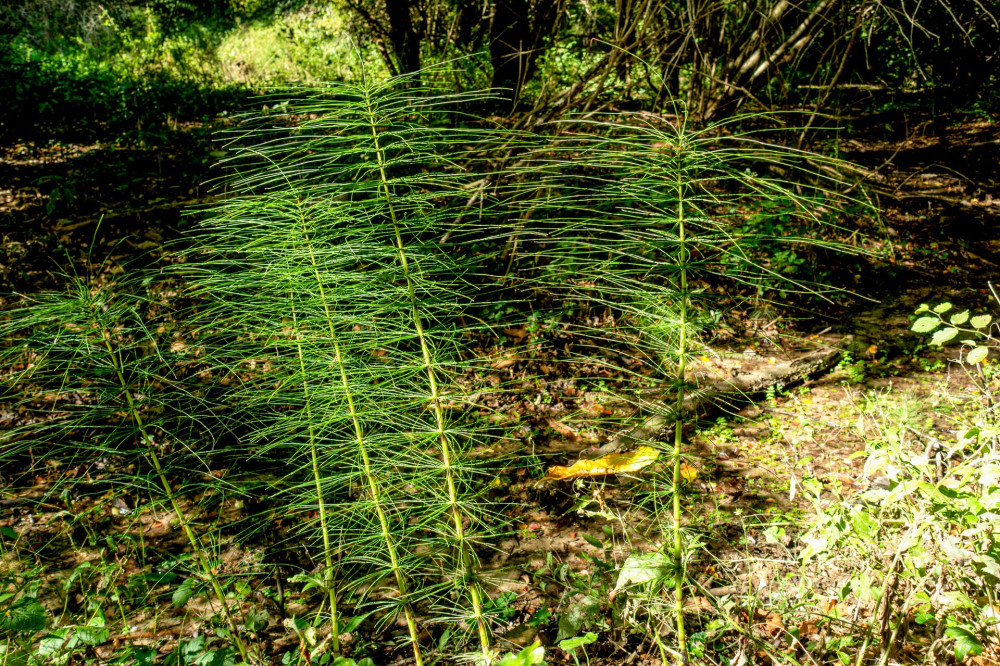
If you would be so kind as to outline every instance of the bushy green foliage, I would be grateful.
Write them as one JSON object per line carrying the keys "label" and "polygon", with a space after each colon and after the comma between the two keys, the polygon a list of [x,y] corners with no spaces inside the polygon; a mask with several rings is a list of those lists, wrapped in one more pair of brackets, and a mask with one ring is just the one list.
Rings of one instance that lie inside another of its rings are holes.
{"label": "bushy green foliage", "polygon": [[[321,523],[316,526],[329,569],[334,547],[341,555],[337,575],[351,589],[377,590],[388,583],[400,594],[367,601],[391,619],[397,611],[407,617],[415,650],[419,646],[412,608],[450,593],[439,577],[446,572],[468,590],[473,620],[485,649],[489,643],[471,544],[489,527],[481,497],[486,484],[467,452],[485,443],[480,434],[451,418],[448,406],[463,403],[454,380],[463,367],[464,331],[455,322],[474,297],[475,277],[485,257],[468,252],[478,230],[455,230],[476,178],[474,151],[497,137],[448,123],[456,104],[476,99],[441,97],[410,78],[383,83],[368,79],[357,85],[333,85],[296,93],[288,112],[309,119],[290,130],[260,130],[255,146],[238,152],[229,165],[239,176],[229,184],[234,194],[201,229],[205,245],[182,267],[204,297],[199,342],[232,383],[234,394],[223,398],[237,410],[249,459],[284,467],[272,486],[260,492],[304,512],[318,508]],[[267,374],[243,376],[242,359],[255,359]],[[481,202],[476,211],[489,210],[490,202]]]}
{"label": "bushy green foliage", "polygon": [[[102,127],[109,132],[129,127],[163,124],[167,118],[203,120],[243,109],[248,96],[261,86],[294,81],[357,80],[362,76],[358,55],[371,50],[371,44],[359,49],[346,35],[340,14],[331,6],[304,6],[294,11],[254,7],[183,9],[172,2],[137,6],[129,3],[61,3],[56,0],[27,5],[19,14],[8,8],[4,24],[11,35],[0,51],[0,92],[9,102],[0,118],[7,131],[24,136],[33,125],[65,127],[80,130]],[[376,77],[381,69],[374,59],[367,75]]]}
{"label": "bushy green foliage", "polygon": [[36,598],[26,596],[22,596],[10,603],[4,605],[0,611],[0,630],[8,632],[20,632],[35,633],[44,629],[47,623],[46,612]]}
{"label": "bushy green foliage", "polygon": [[[603,347],[619,349],[632,360],[623,374],[643,386],[650,375],[668,386],[656,410],[675,428],[671,443],[652,442],[670,463],[652,479],[650,506],[670,542],[659,555],[668,565],[676,651],[687,651],[684,602],[691,585],[685,569],[702,545],[683,525],[680,498],[689,358],[703,349],[700,335],[716,321],[708,285],[730,286],[729,301],[756,294],[760,280],[789,279],[745,249],[749,242],[807,244],[808,237],[751,236],[740,224],[742,210],[781,200],[783,213],[830,225],[836,183],[796,191],[787,177],[763,176],[768,166],[816,178],[814,157],[720,125],[695,130],[680,120],[642,114],[607,114],[552,123],[531,134],[504,129],[469,112],[492,102],[487,94],[446,95],[432,83],[452,79],[440,69],[411,76],[284,90],[265,100],[272,112],[237,128],[224,199],[209,212],[163,271],[118,275],[95,263],[88,275],[70,279],[72,291],[31,297],[2,320],[6,397],[32,416],[23,428],[6,436],[3,460],[26,460],[42,445],[52,458],[79,466],[100,463],[121,472],[114,480],[171,505],[195,555],[199,571],[224,610],[223,633],[247,661],[244,628],[225,603],[231,589],[212,563],[212,535],[200,534],[184,499],[201,490],[256,506],[242,519],[243,539],[253,539],[282,515],[291,529],[282,534],[289,547],[305,547],[319,567],[295,579],[323,593],[318,616],[328,628],[330,649],[336,654],[347,608],[357,617],[371,616],[380,631],[402,617],[416,661],[422,664],[427,626],[442,623],[467,630],[442,633],[455,650],[477,642],[483,659],[492,657],[492,633],[507,604],[491,601],[479,561],[509,520],[488,493],[499,459],[491,450],[497,430],[476,419],[468,402],[484,389],[476,340],[491,330],[479,321],[495,307],[528,309],[523,294],[544,294],[564,308],[608,312],[618,325],[598,328],[585,319],[564,322],[564,331],[596,340],[585,361],[605,364]],[[164,311],[167,293],[191,303],[184,317]],[[647,616],[661,617],[663,599],[646,605]],[[813,204],[822,197],[827,208],[820,216]]]}

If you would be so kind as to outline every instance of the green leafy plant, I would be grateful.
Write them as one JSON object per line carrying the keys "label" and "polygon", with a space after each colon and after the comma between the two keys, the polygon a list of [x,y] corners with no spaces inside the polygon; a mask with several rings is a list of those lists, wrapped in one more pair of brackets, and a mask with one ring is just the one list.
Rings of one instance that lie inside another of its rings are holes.
{"label": "green leafy plant", "polygon": [[876,621],[865,630],[859,655],[871,646],[879,651],[881,664],[899,651],[908,635],[921,635],[935,654],[950,644],[957,661],[981,652],[992,621],[994,596],[980,594],[997,580],[1000,553],[996,540],[987,535],[998,498],[998,468],[991,456],[984,456],[993,440],[979,440],[977,428],[963,431],[956,446],[947,448],[917,418],[912,404],[889,401],[889,394],[872,394],[866,398],[859,422],[865,428],[864,475],[880,481],[847,502],[821,502],[813,486],[810,491],[818,509],[811,529],[803,538],[802,560],[807,567],[851,562],[845,593],[872,607]]}
{"label": "green leafy plant", "polygon": [[502,657],[497,663],[498,666],[542,666],[546,665],[544,648],[537,644],[523,648],[518,654],[510,653]]}
{"label": "green leafy plant", "polygon": [[930,345],[942,346],[963,335],[967,337],[960,339],[965,349],[963,361],[970,365],[976,365],[985,360],[989,352],[990,344],[996,342],[990,332],[990,326],[993,321],[992,315],[982,314],[973,316],[968,309],[948,315],[955,307],[949,302],[944,302],[932,307],[923,303],[916,311],[918,317],[911,326],[911,330],[920,334],[931,334]]}
{"label": "green leafy plant", "polygon": [[43,444],[54,455],[88,466],[96,455],[116,456],[144,465],[143,476],[131,482],[145,481],[145,492],[162,495],[169,504],[192,548],[202,573],[220,602],[232,638],[245,662],[249,657],[212,562],[181,502],[163,459],[172,442],[185,436],[169,418],[162,418],[168,407],[158,402],[154,385],[169,381],[170,367],[164,364],[143,316],[150,304],[135,285],[126,285],[104,274],[70,278],[70,292],[45,294],[10,314],[0,327],[0,337],[17,343],[7,346],[5,359],[12,369],[5,384],[18,391],[17,401],[36,418],[15,435],[16,444],[4,453],[13,460]]}
{"label": "green leafy plant", "polygon": [[586,661],[589,665],[590,661],[585,646],[593,643],[597,641],[598,635],[592,632],[589,632],[584,635],[566,639],[559,642],[559,647],[573,655],[574,663],[579,664],[579,660],[576,656],[576,650],[581,649],[585,655]]}
{"label": "green leafy plant", "polygon": [[838,367],[846,376],[849,383],[856,384],[863,383],[866,377],[868,369],[868,363],[863,359],[856,359],[850,351],[845,351],[842,355],[840,362],[838,363]]}
{"label": "green leafy plant", "polygon": [[[663,448],[669,462],[666,476],[651,495],[654,514],[669,524],[669,581],[673,588],[673,620],[678,658],[684,661],[688,644],[684,615],[688,563],[697,552],[698,538],[685,527],[681,502],[686,429],[690,417],[685,406],[698,392],[688,375],[690,359],[704,353],[704,336],[718,320],[718,300],[705,285],[726,283],[729,302],[745,303],[757,298],[756,285],[780,281],[783,291],[822,297],[834,288],[796,278],[795,273],[765,262],[750,247],[767,247],[770,254],[785,248],[845,252],[851,250],[835,242],[818,241],[804,233],[775,233],[767,224],[755,229],[741,223],[745,210],[776,206],[782,216],[797,218],[797,229],[822,228],[838,224],[837,184],[819,175],[819,158],[768,142],[766,134],[737,127],[755,119],[739,118],[697,129],[686,124],[682,110],[676,121],[646,114],[595,116],[559,123],[560,136],[527,159],[543,176],[536,179],[543,195],[523,203],[525,261],[541,266],[537,280],[565,298],[579,299],[591,310],[610,312],[615,331],[585,326],[574,327],[578,334],[624,346],[640,363],[630,376],[641,386],[648,374],[668,383],[656,398],[636,400],[642,409],[657,416],[664,430],[672,431],[669,447],[655,441],[642,443]],[[793,173],[818,184],[811,190],[797,189],[791,181]],[[777,299],[783,295],[767,291],[766,298]]]}
{"label": "green leafy plant", "polygon": [[[794,172],[823,182],[807,154],[783,148],[739,127],[737,121],[694,130],[682,118],[610,114],[558,121],[529,136],[498,127],[468,112],[493,100],[483,94],[446,95],[426,83],[443,78],[426,72],[399,78],[278,91],[266,100],[272,111],[239,127],[229,152],[226,197],[206,213],[161,270],[121,275],[97,265],[67,293],[45,294],[4,315],[5,396],[34,416],[2,440],[5,461],[29,460],[41,445],[52,459],[85,466],[110,457],[121,471],[112,482],[163,500],[188,538],[196,571],[171,581],[174,605],[183,608],[200,589],[211,589],[221,606],[221,629],[245,662],[254,659],[242,635],[260,627],[259,616],[230,609],[225,582],[215,552],[220,536],[198,526],[198,504],[232,498],[255,507],[240,518],[245,543],[282,521],[288,550],[306,546],[300,590],[319,598],[308,625],[285,624],[299,636],[304,655],[345,660],[339,638],[366,618],[381,632],[401,617],[416,664],[424,664],[423,633],[445,623],[439,644],[477,642],[481,660],[492,663],[491,621],[511,618],[510,598],[488,599],[477,559],[505,518],[488,497],[496,461],[487,444],[496,430],[464,409],[478,380],[475,338],[539,291],[556,303],[562,330],[621,351],[630,362],[621,379],[597,374],[587,380],[603,395],[660,384],[659,396],[635,399],[673,432],[661,449],[668,464],[644,485],[654,521],[669,542],[656,553],[655,574],[618,587],[670,589],[670,608],[646,595],[650,631],[672,628],[680,660],[697,641],[686,628],[685,601],[693,583],[687,570],[704,546],[682,511],[687,404],[698,392],[687,366],[727,306],[759,297],[757,286],[777,279],[791,291],[813,294],[820,288],[760,259],[747,244],[843,249],[802,235],[752,234],[738,223],[749,206],[771,202],[806,226],[832,224],[836,182],[799,191],[787,180]],[[559,640],[572,640],[600,620],[616,567],[606,554],[588,558],[596,573],[573,583],[580,595],[559,614]],[[229,647],[185,642],[174,651],[177,661],[235,659]],[[180,318],[164,312],[166,290],[191,305]],[[719,304],[709,281],[728,281],[730,302]],[[606,365],[595,342],[577,360]],[[615,324],[603,328],[575,312],[601,313]],[[524,330],[540,336],[537,315]],[[45,645],[54,650],[61,627]]]}
{"label": "green leafy plant", "polygon": [[35,633],[44,629],[47,624],[47,615],[45,610],[35,597],[22,596],[9,603],[0,612],[0,630],[12,633]]}

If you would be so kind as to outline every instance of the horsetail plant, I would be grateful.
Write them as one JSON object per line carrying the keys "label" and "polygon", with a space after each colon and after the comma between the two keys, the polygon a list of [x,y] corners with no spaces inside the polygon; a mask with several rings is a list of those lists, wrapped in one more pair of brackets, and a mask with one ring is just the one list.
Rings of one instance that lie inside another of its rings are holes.
{"label": "horsetail plant", "polygon": [[[344,361],[342,350],[317,259],[317,255],[309,237],[308,222],[301,208],[301,200],[296,200],[296,207],[301,225],[301,240],[307,249],[308,265],[315,279],[315,284],[322,306],[333,354],[333,363],[343,391],[344,402],[349,415],[363,474],[377,518],[394,579],[401,598],[407,599],[408,591],[405,575],[400,566],[399,557],[391,531],[389,519],[382,501],[380,485],[372,466],[368,444]],[[336,592],[333,586],[333,551],[326,511],[314,423],[309,405],[307,377],[302,345],[298,342],[296,348],[303,379],[303,392],[307,402],[306,415],[309,425],[310,452],[321,522],[326,577],[331,607],[331,619],[333,646],[335,653],[340,651],[337,635]],[[409,602],[403,602],[403,609],[416,665],[422,666],[423,662],[414,612]],[[290,294],[293,322],[297,324],[294,302],[296,295]],[[294,191],[291,181],[286,179],[286,183]],[[296,338],[300,335],[296,324],[295,329]]]}
{"label": "horsetail plant", "polygon": [[[741,129],[742,124],[774,122],[774,116],[744,117],[698,129],[688,128],[683,112],[673,118],[641,114],[612,114],[565,120],[557,124],[552,141],[521,159],[519,178],[535,182],[537,196],[523,196],[514,215],[522,238],[521,279],[525,286],[549,290],[611,318],[613,328],[577,324],[578,337],[601,342],[597,356],[612,347],[628,362],[612,364],[616,375],[634,377],[636,408],[657,416],[672,435],[667,446],[669,523],[660,533],[669,534],[669,571],[663,577],[672,590],[670,612],[676,637],[675,653],[680,664],[689,660],[684,612],[687,565],[698,542],[685,523],[682,506],[684,431],[692,416],[685,403],[699,390],[688,375],[691,356],[712,354],[700,337],[721,315],[712,313],[747,303],[781,299],[779,291],[824,298],[837,289],[791,276],[774,266],[774,249],[785,247],[811,252],[856,252],[844,242],[814,240],[819,234],[802,232],[823,227],[826,237],[849,237],[837,224],[845,205],[853,202],[839,195],[840,184],[822,175],[822,169],[837,166],[833,160],[768,142],[765,132]],[[647,390],[650,376],[666,378],[669,392]],[[584,354],[580,362],[592,366],[610,362]],[[664,446],[656,441],[632,441],[635,445]],[[807,188],[798,187],[797,180],[815,183]],[[768,247],[770,256],[755,250]]]}
{"label": "horsetail plant", "polygon": [[[33,415],[30,423],[9,436],[16,446],[5,448],[4,455],[9,461],[39,449],[45,451],[46,458],[88,470],[118,460],[126,471],[142,458],[151,469],[153,482],[144,489],[153,497],[158,484],[189,543],[201,573],[217,598],[231,639],[245,664],[251,657],[214,566],[181,501],[158,449],[169,450],[170,440],[183,435],[172,421],[184,407],[156,400],[157,386],[177,381],[142,316],[150,311],[149,302],[139,295],[142,286],[117,282],[106,274],[98,278],[71,276],[67,293],[41,294],[8,313],[0,332],[5,343],[4,367],[23,367],[22,372],[6,377],[5,386],[21,393],[22,406]],[[131,475],[121,481],[134,486],[142,477]]]}
{"label": "horsetail plant", "polygon": [[[424,331],[423,317],[416,294],[415,279],[410,267],[394,202],[395,195],[386,172],[386,158],[379,140],[379,123],[375,113],[370,91],[365,88],[365,101],[379,173],[380,181],[392,226],[399,263],[406,285],[407,295],[411,310],[412,322],[426,370],[430,401],[434,416],[435,434],[440,446],[440,452],[448,503],[454,527],[454,536],[462,581],[470,579],[473,558],[463,525],[465,517],[460,507],[455,478],[455,468],[435,373],[436,369],[431,352],[431,344]],[[479,588],[474,584],[470,584],[469,591],[481,647],[486,663],[489,664],[491,657],[489,648],[490,642],[485,622]]]}
{"label": "horsetail plant", "polygon": [[[677,660],[688,661],[687,570],[699,544],[681,509],[687,402],[696,391],[689,360],[708,351],[702,338],[724,310],[741,302],[782,299],[781,291],[826,296],[822,286],[796,278],[758,248],[841,252],[846,246],[795,229],[823,224],[837,236],[838,185],[819,176],[817,156],[776,146],[740,124],[774,119],[745,117],[695,130],[678,117],[612,114],[559,121],[528,137],[487,125],[467,112],[484,94],[441,95],[418,75],[275,92],[279,114],[263,115],[235,130],[225,196],[202,220],[165,274],[184,280],[193,306],[184,322],[171,321],[178,344],[165,345],[151,323],[165,316],[148,287],[106,275],[7,314],[2,326],[8,386],[34,415],[34,424],[1,439],[8,462],[45,444],[48,456],[86,466],[108,456],[144,463],[179,520],[244,662],[251,659],[220,582],[183,502],[171,464],[206,467],[210,456],[230,471],[225,484],[268,507],[247,517],[251,529],[270,529],[276,517],[297,516],[288,543],[285,565],[300,566],[322,592],[316,623],[329,623],[329,646],[338,654],[344,617],[370,615],[383,630],[400,616],[417,666],[426,661],[421,638],[434,622],[464,625],[486,664],[492,661],[489,602],[481,587],[477,548],[486,542],[496,518],[480,480],[490,464],[470,455],[486,436],[452,407],[462,404],[473,320],[490,290],[555,295],[558,305],[600,310],[614,325],[568,322],[563,327],[620,354],[616,374],[634,379],[634,401],[674,427],[668,442],[656,443],[669,463],[650,491],[660,534],[669,535],[663,581],[673,592],[663,609],[675,631]],[[662,380],[657,399],[639,390],[651,377]],[[791,185],[795,173],[822,184],[803,190]],[[186,442],[167,459],[167,440]],[[502,171],[487,160],[501,152]],[[783,215],[797,224],[770,224]]]}
{"label": "horsetail plant", "polygon": [[[339,594],[356,595],[355,607],[380,610],[383,623],[399,613],[405,620],[415,660],[422,664],[417,607],[431,613],[454,585],[465,595],[483,659],[491,660],[489,626],[477,577],[477,559],[470,532],[486,529],[473,478],[478,468],[464,453],[482,437],[452,422],[444,403],[462,400],[453,387],[465,333],[457,320],[470,300],[482,257],[473,258],[462,241],[479,229],[462,230],[446,245],[441,239],[453,233],[481,174],[465,167],[472,149],[495,139],[487,132],[453,126],[463,106],[481,99],[481,95],[441,96],[409,76],[392,80],[284,92],[291,123],[275,117],[237,136],[228,187],[231,194],[199,229],[196,247],[182,267],[200,300],[201,338],[232,389],[222,400],[240,414],[236,436],[248,446],[251,459],[269,471],[265,489],[276,501],[318,513],[325,582],[349,581],[349,589],[328,592],[331,608]],[[335,520],[341,536],[335,544],[329,526]],[[309,491],[299,479],[310,477]],[[480,200],[479,213],[490,206]]]}

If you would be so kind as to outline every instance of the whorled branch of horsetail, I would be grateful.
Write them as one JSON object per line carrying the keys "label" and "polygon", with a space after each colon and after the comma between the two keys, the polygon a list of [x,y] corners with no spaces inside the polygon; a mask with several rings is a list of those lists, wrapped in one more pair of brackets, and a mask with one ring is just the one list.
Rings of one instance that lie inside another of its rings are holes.
{"label": "whorled branch of horsetail", "polygon": [[172,487],[164,471],[154,446],[152,436],[148,433],[125,378],[122,363],[111,344],[111,333],[101,317],[97,306],[93,303],[91,313],[92,319],[97,326],[113,368],[126,399],[129,414],[136,426],[146,448],[145,454],[149,459],[171,505],[190,543],[202,569],[222,607],[223,613],[234,641],[244,662],[250,663],[247,647],[239,634],[236,622],[228,606],[223,589],[186,515],[182,510]]}
{"label": "whorled branch of horsetail", "polygon": [[324,577],[331,607],[331,644],[333,652],[339,656],[340,648],[338,625],[337,592],[335,586],[333,573],[332,548],[319,464],[317,446],[317,440],[312,412],[311,398],[306,373],[304,357],[298,329],[297,313],[295,308],[294,297],[290,295],[293,329],[298,359],[303,376],[302,389],[305,400],[308,434],[313,477],[315,484],[323,545],[324,567]]}
{"label": "whorled branch of horsetail", "polygon": [[[406,598],[409,593],[407,584],[401,568],[395,542],[391,534],[388,518],[383,504],[380,485],[375,477],[370,460],[367,442],[343,359],[342,349],[329,306],[312,243],[305,227],[305,218],[300,209],[299,216],[303,226],[302,234],[308,250],[312,270],[316,281],[334,352],[334,361],[336,365],[354,430],[355,441],[362,459],[363,472],[370,492],[399,593],[402,598]],[[419,644],[415,615],[409,602],[405,602],[403,607],[416,665],[423,666],[423,659]],[[313,449],[313,464],[316,471],[317,492],[321,492],[315,450]],[[298,348],[300,363],[302,363],[302,351],[299,343]],[[327,539],[324,527],[324,539]]]}
{"label": "whorled branch of horsetail", "polygon": [[[683,438],[683,411],[685,395],[685,373],[686,369],[688,310],[689,303],[687,266],[689,255],[684,205],[684,190],[683,169],[678,167],[676,180],[678,249],[677,262],[679,270],[680,290],[678,361],[676,373],[677,389],[675,412],[672,482],[673,539],[674,579],[674,614],[682,665],[688,662],[684,613],[684,585],[685,577],[681,528],[681,503],[680,499],[681,461]],[[677,160],[683,159],[683,141],[677,148]]]}
{"label": "whorled branch of horsetail", "polygon": [[[369,90],[365,87],[365,102],[367,109],[367,119],[373,138],[381,185],[394,231],[396,250],[406,283],[413,323],[420,347],[428,379],[430,394],[445,475],[445,481],[455,532],[461,576],[464,581],[471,575],[471,560],[463,524],[463,515],[459,506],[453,468],[452,453],[445,430],[445,422],[428,342],[424,330],[413,279],[408,262],[398,218],[396,213],[385,167],[386,159],[379,140],[378,126]],[[490,642],[482,607],[481,595],[475,584],[470,584],[469,590],[482,651],[487,664],[491,663]]]}

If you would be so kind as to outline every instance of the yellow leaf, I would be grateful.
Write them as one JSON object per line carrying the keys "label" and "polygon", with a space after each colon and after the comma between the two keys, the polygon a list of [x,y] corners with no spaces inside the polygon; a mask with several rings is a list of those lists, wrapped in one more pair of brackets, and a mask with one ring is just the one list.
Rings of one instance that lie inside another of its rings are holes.
{"label": "yellow leaf", "polygon": [[613,453],[594,460],[580,460],[568,467],[562,466],[554,466],[550,468],[543,480],[562,480],[586,477],[628,473],[639,471],[653,462],[658,458],[659,452],[652,447],[642,446],[633,452],[619,453]]}
{"label": "yellow leaf", "polygon": [[693,483],[698,477],[699,472],[698,469],[686,463],[681,463],[680,470],[681,477],[689,483]]}

